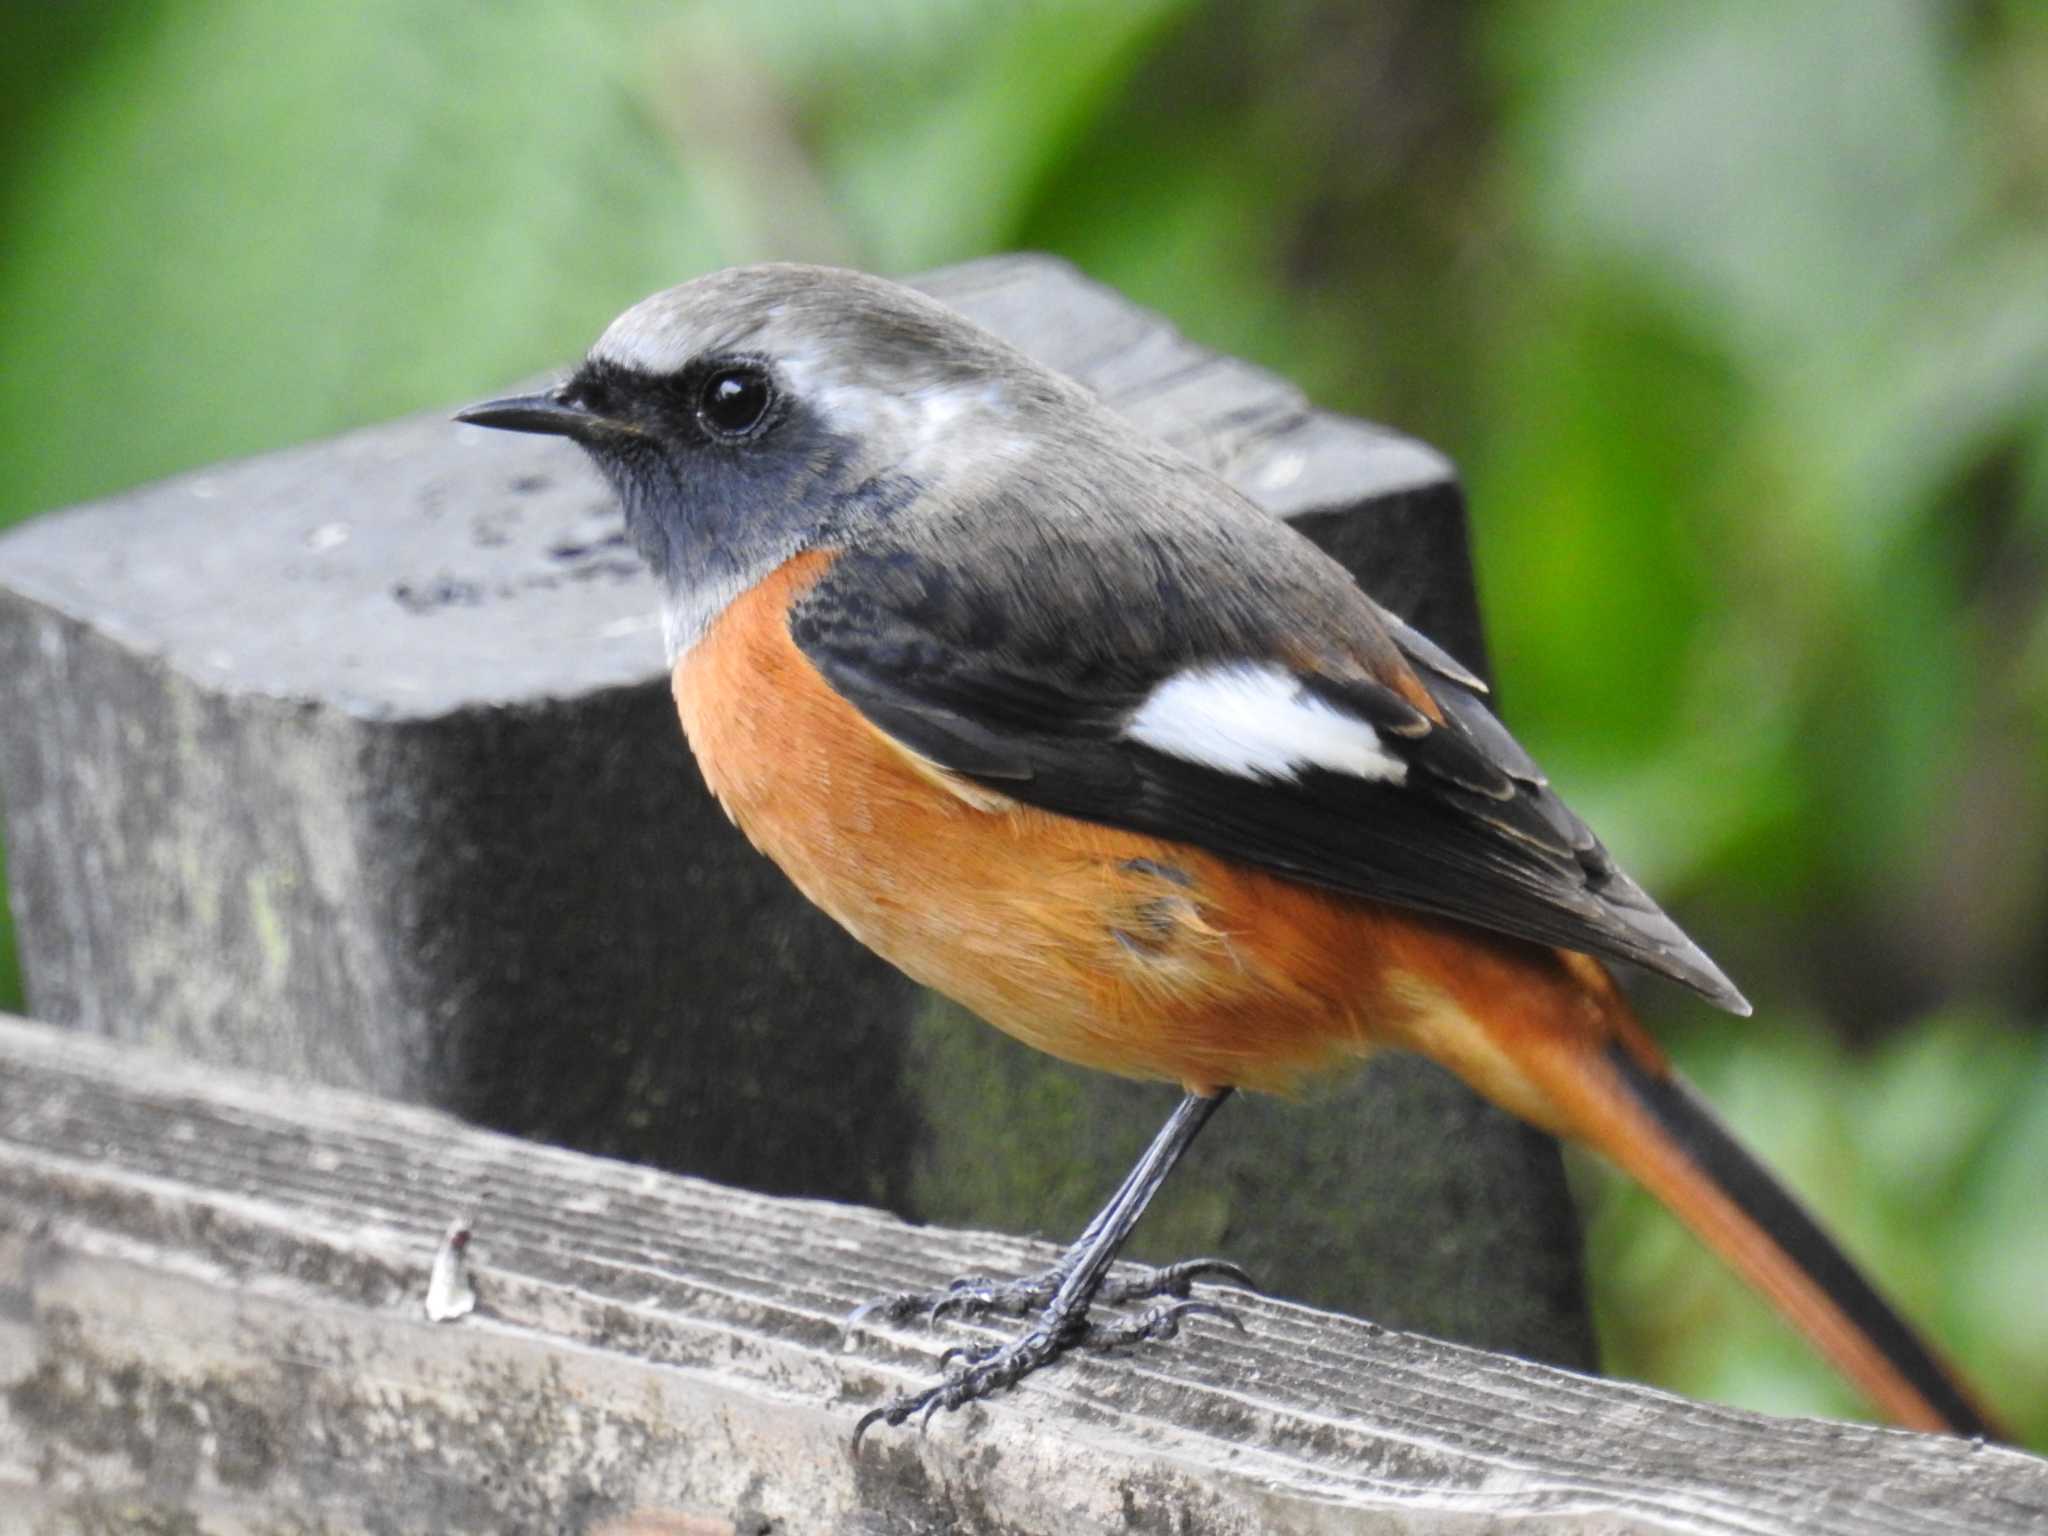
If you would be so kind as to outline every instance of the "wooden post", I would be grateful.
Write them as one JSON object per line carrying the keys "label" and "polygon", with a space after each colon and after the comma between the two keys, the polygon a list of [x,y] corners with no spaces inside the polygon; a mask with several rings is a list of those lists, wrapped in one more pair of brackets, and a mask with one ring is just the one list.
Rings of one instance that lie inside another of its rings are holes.
{"label": "wooden post", "polygon": [[[33,1531],[567,1532],[574,1536],[1124,1536],[1464,1536],[1511,1529],[1627,1536],[2019,1536],[2048,1528],[2048,1461],[1960,1440],[1736,1412],[1431,1341],[1276,1301],[1244,1300],[1244,1333],[1198,1321],[1180,1341],[1123,1356],[1066,1361],[1013,1392],[915,1430],[878,1431],[849,1455],[850,1426],[865,1406],[933,1371],[940,1349],[989,1335],[960,1325],[849,1333],[842,1320],[860,1299],[962,1270],[1042,1264],[1050,1250],[1010,1238],[910,1227],[872,1210],[763,1197],[485,1133],[422,1109],[243,1074],[0,1019],[0,1530]],[[457,1218],[467,1223],[473,1310],[436,1323],[423,1310],[436,1248]]]}
{"label": "wooden post", "polygon": [[[925,1217],[1057,1233],[1077,1227],[1119,1176],[1173,1095],[1070,1072],[936,1006],[814,912],[725,823],[688,761],[667,695],[651,589],[593,472],[568,444],[461,429],[438,413],[183,478],[27,525],[0,541],[0,768],[15,909],[32,1009],[40,1018],[113,1037],[174,1045],[195,1057],[432,1104],[502,1130],[768,1190],[864,1201]],[[1140,1228],[1138,1253],[1225,1249],[1278,1292],[1546,1360],[1591,1363],[1575,1231],[1555,1149],[1420,1062],[1390,1062],[1309,1106],[1235,1104]],[[1107,404],[1196,454],[1336,552],[1374,593],[1475,666],[1484,664],[1458,484],[1439,454],[1396,433],[1321,413],[1274,376],[1191,345],[1162,321],[1055,262],[1026,256],[977,263],[926,278],[931,291],[1101,391]]]}

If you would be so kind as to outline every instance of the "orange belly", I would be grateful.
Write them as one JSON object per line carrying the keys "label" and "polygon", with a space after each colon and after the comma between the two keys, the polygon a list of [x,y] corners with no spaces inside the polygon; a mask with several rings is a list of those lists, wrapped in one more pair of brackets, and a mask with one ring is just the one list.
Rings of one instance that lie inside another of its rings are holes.
{"label": "orange belly", "polygon": [[1385,1043],[1422,1047],[1515,1111],[1542,1123],[1552,1118],[1497,1036],[1519,1010],[1497,1006],[1521,994],[1545,1019],[1582,990],[1575,958],[1320,890],[1182,845],[1038,811],[956,778],[889,740],[830,688],[788,635],[788,605],[828,568],[831,556],[814,552],[795,559],[729,607],[676,666],[673,682],[682,723],[708,784],[743,832],[813,901],[884,958],[1023,1041],[1074,1063],[1205,1091],[1225,1086],[1287,1090],[1304,1075]]}

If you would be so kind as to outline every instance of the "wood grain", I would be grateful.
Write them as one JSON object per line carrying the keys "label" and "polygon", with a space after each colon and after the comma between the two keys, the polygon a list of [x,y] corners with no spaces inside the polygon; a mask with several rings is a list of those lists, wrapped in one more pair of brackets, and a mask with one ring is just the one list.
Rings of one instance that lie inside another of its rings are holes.
{"label": "wood grain", "polygon": [[[1078,1533],[1568,1532],[1839,1536],[2038,1532],[2048,1527],[2048,1463],[2014,1451],[1862,1426],[1764,1418],[1454,1347],[1275,1301],[1244,1303],[1245,1334],[1202,1325],[1177,1345],[1060,1368],[997,1402],[847,1451],[859,1409],[930,1372],[939,1349],[977,1334],[959,1326],[850,1335],[841,1320],[874,1293],[1043,1260],[1045,1247],[988,1235],[915,1228],[869,1210],[754,1195],[474,1130],[430,1111],[208,1068],[12,1020],[0,1024],[0,1530],[620,1531]],[[436,1246],[454,1217],[468,1218],[479,1307],[458,1323],[428,1323],[421,1306]]]}

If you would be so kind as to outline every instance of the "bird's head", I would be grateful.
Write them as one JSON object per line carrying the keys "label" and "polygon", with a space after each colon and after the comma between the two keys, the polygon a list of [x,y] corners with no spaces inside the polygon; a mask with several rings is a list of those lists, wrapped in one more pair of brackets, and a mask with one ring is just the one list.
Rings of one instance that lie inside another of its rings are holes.
{"label": "bird's head", "polygon": [[688,646],[731,598],[797,552],[848,539],[1042,447],[1054,423],[1072,414],[1078,390],[944,306],[905,287],[849,271],[796,265],[761,265],[721,271],[651,296],[616,318],[568,381],[544,393],[492,401],[461,412],[459,420],[483,426],[568,437],[588,453],[622,499],[630,534],[666,589],[671,652]]}

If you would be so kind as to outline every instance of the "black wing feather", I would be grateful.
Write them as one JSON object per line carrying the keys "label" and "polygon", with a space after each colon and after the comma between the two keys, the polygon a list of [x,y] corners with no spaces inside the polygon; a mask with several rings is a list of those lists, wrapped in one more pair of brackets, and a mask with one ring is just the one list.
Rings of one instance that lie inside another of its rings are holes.
{"label": "black wing feather", "polygon": [[[1188,666],[1277,657],[1276,637],[1195,622],[1148,627],[1128,611],[1051,614],[1044,593],[1089,591],[1084,568],[1063,585],[1037,569],[1008,578],[986,571],[977,578],[900,551],[846,555],[792,611],[792,637],[829,683],[880,729],[919,755],[1012,798],[1044,809],[1192,844],[1287,876],[1552,945],[1635,963],[1677,980],[1724,1007],[1748,1011],[1735,987],[1621,869],[1482,701],[1483,684],[1439,648],[1351,591],[1376,640],[1414,670],[1443,715],[1437,722],[1363,667],[1295,670],[1304,690],[1368,723],[1409,768],[1401,785],[1311,768],[1290,779],[1249,779],[1166,754],[1124,736],[1129,719],[1159,683]],[[988,588],[1006,579],[1032,580],[1037,600],[1010,617]],[[1098,643],[1106,627],[1116,630],[1117,645]],[[1114,580],[1101,581],[1098,595],[1115,596]]]}

